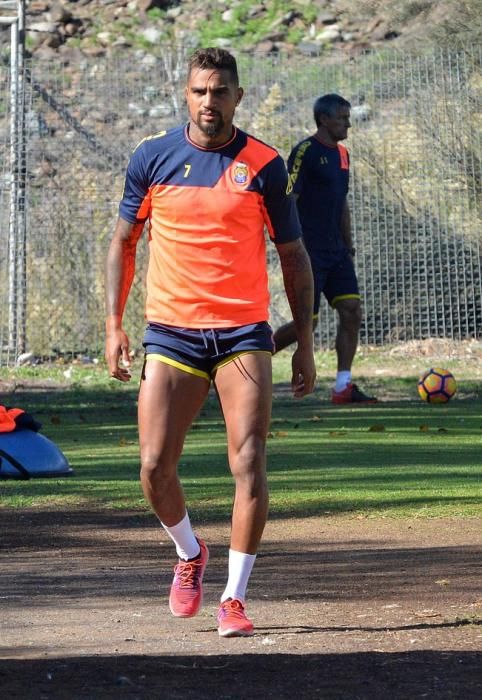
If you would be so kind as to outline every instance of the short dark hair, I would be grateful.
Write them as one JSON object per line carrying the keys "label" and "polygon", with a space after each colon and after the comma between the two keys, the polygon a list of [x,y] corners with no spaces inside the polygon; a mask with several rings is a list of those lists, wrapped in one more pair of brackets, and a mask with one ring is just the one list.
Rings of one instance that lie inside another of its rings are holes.
{"label": "short dark hair", "polygon": [[229,72],[234,82],[239,86],[239,80],[236,59],[226,49],[210,47],[208,48],[201,48],[195,51],[190,57],[188,65],[188,79],[193,69],[210,69],[225,70]]}
{"label": "short dark hair", "polygon": [[313,108],[313,112],[316,125],[320,126],[320,119],[321,115],[334,116],[340,108],[350,108],[352,104],[338,94],[331,93],[319,97],[315,102]]}

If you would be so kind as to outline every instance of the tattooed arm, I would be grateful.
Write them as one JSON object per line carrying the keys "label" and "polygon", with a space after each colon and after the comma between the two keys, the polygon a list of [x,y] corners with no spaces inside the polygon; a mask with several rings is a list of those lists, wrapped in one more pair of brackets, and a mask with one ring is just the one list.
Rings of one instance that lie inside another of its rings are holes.
{"label": "tattooed arm", "polygon": [[[131,378],[128,368],[130,363],[129,354],[129,340],[122,327],[122,317],[135,273],[135,260],[137,243],[143,230],[144,224],[131,224],[119,217],[109,249],[106,262],[105,283],[106,323],[106,345],[105,354],[110,375],[121,381],[127,381]],[[119,367],[119,361],[122,361],[123,367]]]}
{"label": "tattooed arm", "polygon": [[296,333],[297,347],[292,360],[292,386],[295,397],[301,397],[312,392],[314,388],[316,373],[313,352],[313,339],[312,335],[313,321],[313,278],[309,258],[301,239],[287,243],[276,245],[280,259],[286,293],[293,317],[294,328]]}

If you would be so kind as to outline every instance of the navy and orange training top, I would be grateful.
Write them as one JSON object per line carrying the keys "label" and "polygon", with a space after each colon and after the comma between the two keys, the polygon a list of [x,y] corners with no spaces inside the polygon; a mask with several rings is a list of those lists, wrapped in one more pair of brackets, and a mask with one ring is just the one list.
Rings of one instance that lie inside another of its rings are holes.
{"label": "navy and orange training top", "polygon": [[309,252],[338,251],[346,247],[341,230],[342,213],[349,186],[349,154],[344,145],[329,146],[321,142],[315,137],[311,136],[297,144],[290,153],[288,165],[293,192],[298,195],[296,202],[303,232],[303,238]]}
{"label": "navy and orange training top", "polygon": [[264,229],[275,243],[289,242],[302,236],[294,201],[287,193],[287,172],[282,159],[276,150],[235,127],[230,141],[217,148],[205,149],[189,140],[188,127],[181,126],[145,139],[136,148],[128,164],[123,197],[119,207],[119,216],[131,223],[149,222],[149,262],[147,278],[146,317],[148,321],[189,328],[211,328],[236,327],[268,319],[269,299]]}

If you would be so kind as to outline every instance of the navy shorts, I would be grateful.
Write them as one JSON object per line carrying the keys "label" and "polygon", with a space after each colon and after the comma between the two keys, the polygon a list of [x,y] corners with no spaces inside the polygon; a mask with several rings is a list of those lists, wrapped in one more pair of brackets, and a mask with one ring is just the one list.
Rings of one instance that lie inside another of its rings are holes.
{"label": "navy shorts", "polygon": [[217,369],[245,353],[262,352],[273,354],[274,350],[273,333],[270,326],[266,321],[239,327],[212,329],[195,329],[174,327],[156,323],[149,323],[145,332],[143,342],[146,359],[155,359],[175,367],[183,371],[211,380]]}
{"label": "navy shorts", "polygon": [[314,316],[318,316],[321,294],[323,293],[329,304],[334,308],[338,301],[345,299],[360,299],[358,284],[353,261],[347,249],[336,251],[309,252],[314,280]]}

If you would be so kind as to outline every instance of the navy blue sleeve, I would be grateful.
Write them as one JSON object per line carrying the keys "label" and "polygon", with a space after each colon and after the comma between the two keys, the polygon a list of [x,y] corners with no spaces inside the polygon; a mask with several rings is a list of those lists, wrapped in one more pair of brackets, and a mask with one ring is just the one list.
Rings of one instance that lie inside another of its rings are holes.
{"label": "navy blue sleeve", "polygon": [[278,155],[273,159],[258,173],[258,178],[261,182],[266,216],[266,222],[271,239],[276,243],[285,243],[301,238],[301,228],[295,202],[289,191],[288,174],[283,159]]}
{"label": "navy blue sleeve", "polygon": [[141,144],[133,153],[128,164],[125,179],[124,189],[121,201],[119,205],[119,215],[125,220],[131,223],[144,223],[148,217],[148,212],[140,210],[145,199],[149,191],[149,184],[147,174],[145,150]]}
{"label": "navy blue sleeve", "polygon": [[310,140],[304,140],[294,147],[290,154],[288,161],[288,167],[290,182],[293,194],[300,194],[303,188],[305,174],[304,171],[306,168],[306,163],[308,156],[307,151],[311,144]]}

